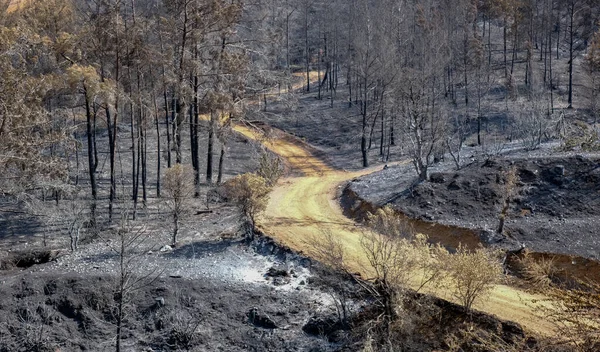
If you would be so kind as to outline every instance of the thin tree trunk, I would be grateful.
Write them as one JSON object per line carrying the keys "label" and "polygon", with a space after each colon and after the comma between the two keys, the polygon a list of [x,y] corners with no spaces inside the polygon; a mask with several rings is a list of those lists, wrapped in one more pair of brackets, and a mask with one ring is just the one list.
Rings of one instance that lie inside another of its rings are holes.
{"label": "thin tree trunk", "polygon": [[310,55],[309,47],[308,28],[308,20],[309,6],[306,6],[305,11],[305,26],[304,30],[305,38],[305,51],[306,59],[305,57],[306,63],[306,73],[307,87],[306,92],[310,92]]}
{"label": "thin tree trunk", "polygon": [[141,152],[142,150],[141,156],[142,178],[142,194],[143,206],[146,207],[147,205],[147,130],[146,125],[144,122],[142,127],[141,132],[140,138],[141,136]]}
{"label": "thin tree trunk", "polygon": [[198,77],[196,74],[194,77],[194,100],[193,123],[193,145],[194,153],[193,157],[195,166],[194,185],[195,183],[195,197],[199,197],[200,193],[200,162],[199,141],[199,137],[198,133],[199,129],[199,109],[198,92],[199,86]]}
{"label": "thin tree trunk", "polygon": [[464,67],[464,80],[465,102],[465,106],[468,106],[469,102],[468,81],[468,60],[469,48],[468,35],[465,27],[464,48],[464,55],[463,59]]}
{"label": "thin tree trunk", "polygon": [[99,162],[97,143],[97,137],[96,139],[97,133],[97,106],[94,102],[92,106],[93,108],[93,118],[92,135],[94,154],[94,170],[97,170]]}
{"label": "thin tree trunk", "polygon": [[[550,98],[551,109],[551,113],[554,113],[554,105],[553,88],[554,90],[553,83],[552,60],[553,55],[552,54],[552,32],[550,29],[548,32],[548,52],[549,50],[548,59],[548,67]],[[551,4],[550,15],[551,17],[550,22],[552,22],[552,14],[553,0],[551,0],[550,3]]]}
{"label": "thin tree trunk", "polygon": [[[362,112],[362,127],[361,142],[362,164],[365,168],[369,166],[368,160],[367,137],[366,132],[367,134],[367,128],[368,124],[367,117],[367,90],[365,86],[363,96],[363,101],[361,102]],[[366,75],[365,77],[365,85],[366,83]]]}
{"label": "thin tree trunk", "polygon": [[568,97],[568,109],[571,109],[573,106],[573,56],[574,32],[573,24],[574,20],[574,0],[571,0],[570,5],[570,21],[569,30],[570,28],[569,35],[569,74]]}
{"label": "thin tree trunk", "polygon": [[505,16],[504,20],[503,33],[503,48],[504,62],[504,66],[505,78],[509,77],[508,76],[507,54],[507,20]]}
{"label": "thin tree trunk", "polygon": [[157,139],[157,150],[156,148],[157,155],[156,174],[157,172],[156,183],[156,197],[159,198],[161,197],[161,141],[161,137],[159,120],[158,115],[158,105],[156,99],[156,95],[153,99],[154,109],[155,124]]}
{"label": "thin tree trunk", "polygon": [[206,181],[210,184],[212,184],[213,173],[213,169],[214,145],[215,119],[215,112],[211,110],[210,115],[208,137],[207,160]]}
{"label": "thin tree trunk", "polygon": [[163,93],[164,98],[165,116],[166,135],[167,139],[167,166],[169,169],[172,165],[171,150],[171,130],[169,115],[169,107],[166,88],[165,86]]}
{"label": "thin tree trunk", "polygon": [[84,90],[86,114],[86,118],[88,153],[88,170],[90,179],[90,183],[92,196],[92,201],[90,207],[90,219],[93,228],[96,224],[96,212],[97,194],[96,171],[96,166],[97,164],[94,149],[93,135],[94,133],[92,130],[92,116],[90,104],[90,98],[88,94],[87,88],[84,83]]}
{"label": "thin tree trunk", "polygon": [[226,142],[225,138],[222,138],[221,143],[221,148],[219,160],[217,184],[221,184],[222,183],[224,168],[224,163],[226,151]]}
{"label": "thin tree trunk", "polygon": [[384,157],[384,149],[385,129],[385,114],[384,116],[385,109],[382,109],[381,118],[381,126],[380,145],[380,156]]}
{"label": "thin tree trunk", "polygon": [[322,91],[321,72],[321,62],[322,58],[321,55],[321,51],[322,50],[318,49],[317,60],[317,76],[318,94],[317,99],[320,100],[322,99]]}

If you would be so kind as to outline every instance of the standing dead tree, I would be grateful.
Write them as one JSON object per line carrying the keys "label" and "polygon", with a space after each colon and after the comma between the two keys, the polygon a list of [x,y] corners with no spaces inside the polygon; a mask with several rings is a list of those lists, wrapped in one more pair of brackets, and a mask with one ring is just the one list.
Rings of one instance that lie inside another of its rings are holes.
{"label": "standing dead tree", "polygon": [[[43,243],[45,247],[52,238],[48,235],[57,231],[62,234],[65,233],[69,236],[69,247],[71,251],[77,251],[82,233],[86,227],[91,227],[90,212],[87,211],[86,202],[79,197],[80,189],[64,185],[61,189],[63,196],[68,198],[59,203],[55,201],[47,201],[30,194],[23,194],[22,197],[28,213],[38,218],[43,227]],[[60,243],[63,240],[59,239]]]}
{"label": "standing dead tree", "polygon": [[126,317],[127,307],[135,297],[135,293],[150,285],[160,276],[161,272],[156,270],[139,270],[144,266],[140,264],[146,254],[155,247],[155,241],[152,241],[145,228],[127,223],[124,219],[122,223],[117,233],[117,240],[113,241],[107,242],[112,252],[116,254],[117,258],[117,274],[114,297],[115,303],[116,346],[116,352],[119,352],[123,350],[122,342],[123,334],[126,324]]}
{"label": "standing dead tree", "polygon": [[194,169],[189,165],[176,164],[167,170],[166,170],[163,181],[163,188],[167,205],[169,207],[173,222],[172,244],[176,245],[178,239],[178,235],[180,227],[180,222],[191,210],[191,203],[195,193],[194,178]]}

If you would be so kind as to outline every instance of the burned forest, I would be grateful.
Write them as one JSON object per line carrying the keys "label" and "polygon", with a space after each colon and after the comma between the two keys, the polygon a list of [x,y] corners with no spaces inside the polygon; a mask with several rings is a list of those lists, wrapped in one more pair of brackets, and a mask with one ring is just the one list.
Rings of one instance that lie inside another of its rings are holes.
{"label": "burned forest", "polygon": [[523,351],[600,351],[600,4],[591,0],[0,0],[0,351]]}

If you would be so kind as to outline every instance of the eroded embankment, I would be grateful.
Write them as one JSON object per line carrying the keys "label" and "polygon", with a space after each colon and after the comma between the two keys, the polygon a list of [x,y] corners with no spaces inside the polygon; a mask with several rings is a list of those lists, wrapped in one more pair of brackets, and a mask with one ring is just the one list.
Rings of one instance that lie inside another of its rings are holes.
{"label": "eroded embankment", "polygon": [[[427,235],[432,243],[438,243],[451,250],[456,249],[460,245],[473,249],[481,245],[504,249],[508,252],[506,264],[508,271],[518,276],[522,276],[525,252],[520,250],[520,246],[518,242],[504,236],[500,236],[493,232],[460,227],[422,220],[409,217],[395,206],[396,214],[407,221],[416,232]],[[571,282],[579,280],[600,280],[600,262],[580,256],[557,253],[550,253],[527,250],[528,259],[538,263],[551,263],[553,268],[551,279],[563,282]],[[365,221],[369,214],[375,213],[381,206],[372,203],[360,197],[357,192],[352,189],[351,185],[347,184],[341,193],[340,200],[345,215],[359,222]]]}
{"label": "eroded embankment", "polygon": [[[485,242],[481,237],[483,236],[483,231],[479,232],[475,230],[464,228],[423,221],[409,217],[395,208],[397,215],[409,223],[414,230],[418,233],[426,234],[432,242],[438,243],[450,249],[455,249],[461,244],[469,248],[476,248],[481,244]],[[369,214],[373,214],[381,207],[361,198],[348,184],[343,189],[340,199],[344,214],[358,222],[362,222],[366,220]]]}

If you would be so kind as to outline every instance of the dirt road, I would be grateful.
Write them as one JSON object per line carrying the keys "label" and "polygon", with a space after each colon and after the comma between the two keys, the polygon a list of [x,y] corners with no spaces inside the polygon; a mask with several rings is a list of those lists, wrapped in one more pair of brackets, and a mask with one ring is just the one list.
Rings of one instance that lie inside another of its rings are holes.
{"label": "dirt road", "polygon": [[[263,219],[259,221],[259,227],[267,234],[283,244],[296,250],[310,254],[310,246],[306,243],[313,237],[328,231],[341,238],[356,270],[364,272],[365,257],[361,252],[359,240],[362,233],[361,228],[351,220],[344,216],[336,198],[337,192],[343,183],[353,178],[373,172],[381,168],[380,166],[353,172],[332,169],[313,154],[308,146],[279,130],[273,139],[264,143],[267,148],[284,158],[286,162],[295,175],[281,179],[273,191]],[[537,315],[532,308],[544,298],[506,285],[497,285],[484,304],[475,305],[477,309],[493,314],[503,319],[519,322],[529,331],[546,335],[552,334],[552,327],[544,318]],[[260,134],[247,127],[239,125],[234,130],[250,138],[259,140]],[[450,299],[449,294],[445,292],[432,292],[437,296]]]}

